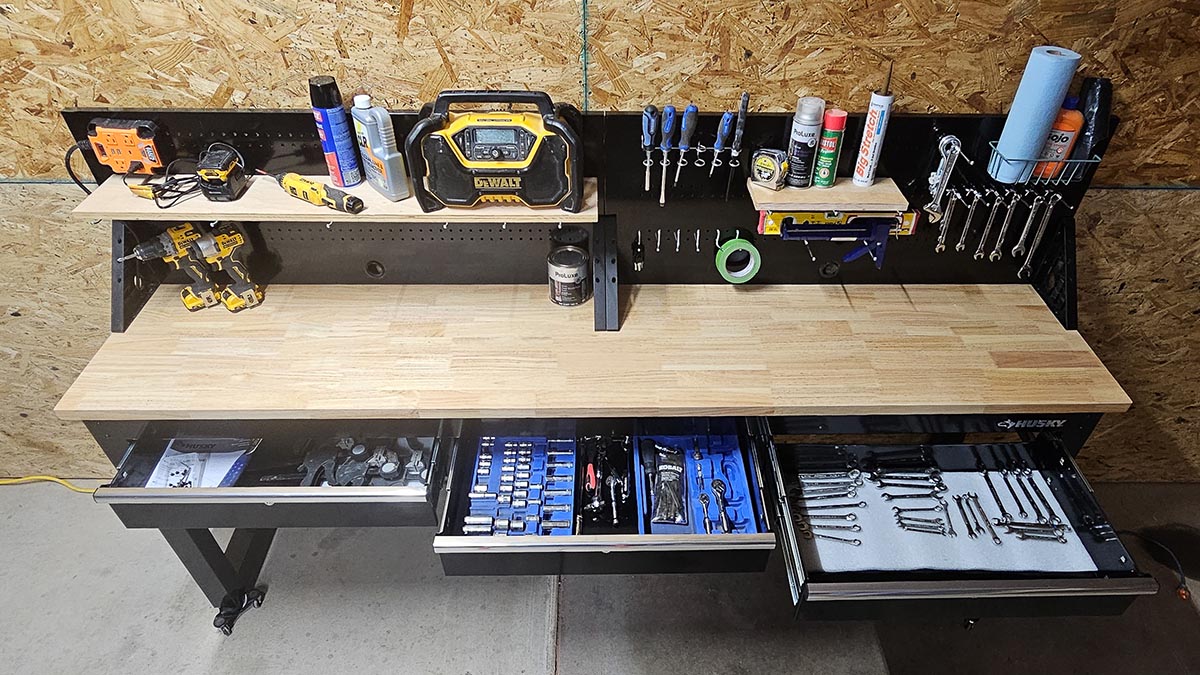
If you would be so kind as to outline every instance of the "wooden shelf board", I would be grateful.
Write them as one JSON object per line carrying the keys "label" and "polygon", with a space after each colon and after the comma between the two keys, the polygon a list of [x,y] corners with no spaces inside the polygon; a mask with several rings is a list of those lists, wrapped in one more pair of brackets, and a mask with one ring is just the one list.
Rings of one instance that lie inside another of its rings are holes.
{"label": "wooden shelf board", "polygon": [[1064,330],[1031,287],[1022,285],[836,286],[639,286],[626,289],[629,309],[620,332],[594,332],[592,305],[566,308],[550,304],[544,286],[311,286],[268,286],[264,305],[235,315],[216,307],[192,314],[181,307],[176,286],[160,288],[125,333],[111,335],[55,409],[62,418],[77,420],[695,416],[1114,412],[1125,410],[1131,402],[1077,332]]}
{"label": "wooden shelf board", "polygon": [[[497,222],[596,222],[598,217],[597,182],[591,178],[585,180],[585,207],[580,213],[572,213],[556,208],[531,208],[518,205],[494,204],[471,209],[447,208],[424,214],[414,196],[394,203],[386,199],[365,182],[346,190],[364,200],[365,210],[358,214],[350,214],[311,204],[288,195],[272,177],[256,175],[243,198],[233,202],[212,202],[198,194],[166,209],[160,209],[152,201],[135,196],[123,185],[121,176],[112,176],[101,185],[73,211],[74,215],[87,218],[125,220],[206,220],[326,222],[411,222],[434,223]],[[328,183],[328,176],[309,176],[315,180]]]}
{"label": "wooden shelf board", "polygon": [[747,184],[755,209],[762,211],[907,211],[910,204],[891,178],[880,178],[870,187],[856,187],[849,178],[839,178],[831,188],[787,188],[775,191],[748,180]]}

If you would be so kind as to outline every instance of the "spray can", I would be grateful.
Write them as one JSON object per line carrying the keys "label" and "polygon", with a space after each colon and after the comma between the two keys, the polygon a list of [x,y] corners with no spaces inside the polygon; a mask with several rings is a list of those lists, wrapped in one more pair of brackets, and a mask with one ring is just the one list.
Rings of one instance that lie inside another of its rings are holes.
{"label": "spray can", "polygon": [[351,111],[355,133],[362,159],[364,175],[371,186],[391,201],[399,201],[410,196],[403,155],[398,149],[390,115],[385,108],[371,105],[371,96],[364,94],[354,96],[354,105]]}
{"label": "spray can", "polygon": [[894,98],[890,90],[890,83],[893,65],[889,63],[888,75],[883,90],[872,92],[870,104],[867,113],[861,142],[853,176],[853,183],[864,188],[873,184],[878,166],[885,134]]}
{"label": "spray can", "polygon": [[310,94],[315,122],[332,183],[339,187],[351,187],[363,181],[349,120],[342,103],[341,95],[333,76],[317,76],[309,79]]}
{"label": "spray can", "polygon": [[828,188],[833,186],[836,180],[838,164],[843,136],[847,118],[846,111],[836,108],[825,110],[823,122],[823,129],[818,147],[813,185],[819,188]]}
{"label": "spray can", "polygon": [[789,187],[806,188],[811,185],[815,164],[818,140],[821,130],[825,101],[818,97],[801,97],[798,101],[791,130],[788,154],[788,170],[786,183]]}

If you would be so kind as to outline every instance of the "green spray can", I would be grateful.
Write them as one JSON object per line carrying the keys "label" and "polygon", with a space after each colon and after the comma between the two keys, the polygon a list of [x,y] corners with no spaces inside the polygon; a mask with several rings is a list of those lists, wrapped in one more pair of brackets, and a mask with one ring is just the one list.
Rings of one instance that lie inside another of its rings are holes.
{"label": "green spray can", "polygon": [[835,108],[825,110],[823,122],[823,130],[819,140],[813,182],[814,187],[823,188],[832,187],[836,181],[838,164],[842,139],[847,119],[846,111]]}

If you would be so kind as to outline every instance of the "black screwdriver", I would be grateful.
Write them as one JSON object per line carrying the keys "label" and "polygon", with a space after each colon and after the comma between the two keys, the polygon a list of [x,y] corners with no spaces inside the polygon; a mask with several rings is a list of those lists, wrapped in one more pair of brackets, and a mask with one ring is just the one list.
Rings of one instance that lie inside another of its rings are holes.
{"label": "black screwdriver", "polygon": [[658,109],[653,105],[647,105],[644,110],[642,116],[642,148],[646,155],[643,163],[645,167],[645,174],[644,191],[651,191],[651,169],[653,165],[652,154],[658,122]]}

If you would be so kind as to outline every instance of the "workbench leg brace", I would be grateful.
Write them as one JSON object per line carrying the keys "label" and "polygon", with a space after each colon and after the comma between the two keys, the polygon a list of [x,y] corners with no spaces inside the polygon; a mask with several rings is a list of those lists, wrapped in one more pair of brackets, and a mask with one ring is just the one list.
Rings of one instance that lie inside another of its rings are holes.
{"label": "workbench leg brace", "polygon": [[224,551],[208,529],[163,529],[162,534],[212,605],[220,609],[213,624],[226,635],[231,634],[237,619],[250,608],[261,606],[266,592],[266,588],[256,587],[257,580],[276,532],[276,529],[236,529]]}

